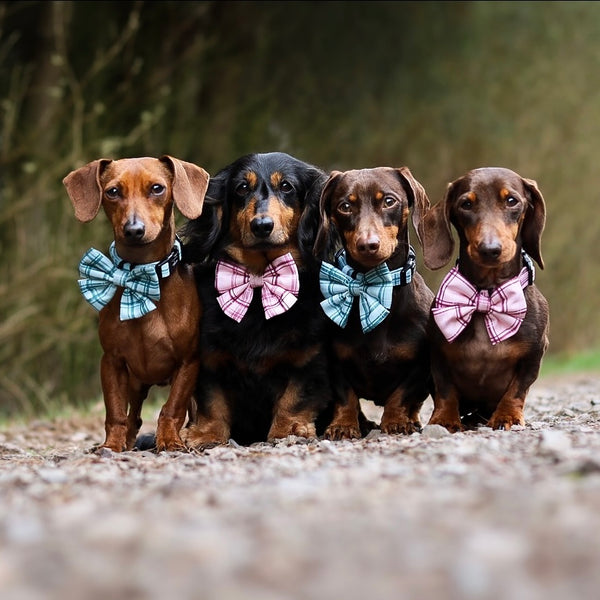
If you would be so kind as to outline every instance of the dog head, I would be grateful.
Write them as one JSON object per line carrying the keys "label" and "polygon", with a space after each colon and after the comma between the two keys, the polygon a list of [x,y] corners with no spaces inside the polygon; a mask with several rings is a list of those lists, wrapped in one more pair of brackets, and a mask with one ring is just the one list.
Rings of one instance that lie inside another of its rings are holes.
{"label": "dog head", "polygon": [[422,233],[424,261],[428,268],[437,269],[445,265],[450,259],[454,250],[454,241],[451,229],[451,224],[458,233],[461,251],[474,264],[484,268],[491,268],[508,263],[523,249],[543,268],[541,252],[541,238],[545,223],[546,210],[544,200],[534,180],[526,179],[509,169],[489,167],[475,169],[449,184],[444,198],[425,215],[422,224]]}
{"label": "dog head", "polygon": [[237,261],[248,266],[291,252],[296,260],[305,260],[311,253],[318,220],[318,200],[326,175],[321,169],[301,161],[285,153],[274,152],[270,153],[254,153],[243,156],[221,170],[210,181],[205,208],[199,219],[189,222],[184,229],[187,259],[196,262],[216,253],[224,252]]}
{"label": "dog head", "polygon": [[408,168],[377,167],[343,172],[336,171],[332,172],[324,187],[320,200],[320,223],[314,250],[316,256],[330,260],[337,246],[341,243],[354,264],[368,268],[372,268],[390,259],[401,245],[408,250],[409,237],[408,222],[411,211],[414,228],[418,237],[422,216],[429,207],[429,200],[423,187],[413,176]]}
{"label": "dog head", "polygon": [[126,246],[139,246],[151,243],[173,222],[172,204],[176,205],[183,215],[189,219],[196,218],[201,214],[209,179],[208,173],[199,166],[164,155],[161,159],[146,157],[114,160],[108,159],[98,159],[68,174],[63,180],[74,209],[76,218],[83,223],[93,220],[102,206],[112,225],[116,242]]}

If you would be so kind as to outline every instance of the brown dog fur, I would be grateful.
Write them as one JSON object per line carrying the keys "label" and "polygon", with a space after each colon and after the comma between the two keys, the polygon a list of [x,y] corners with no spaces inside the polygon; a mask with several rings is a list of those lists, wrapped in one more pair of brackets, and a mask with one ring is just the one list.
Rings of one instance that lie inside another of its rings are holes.
{"label": "brown dog fur", "polygon": [[[328,337],[331,344],[335,401],[333,418],[325,433],[325,437],[336,440],[360,437],[364,430],[360,425],[361,417],[359,398],[371,400],[384,409],[380,427],[383,433],[408,434],[421,429],[419,412],[424,401],[430,393],[429,352],[427,345],[426,326],[433,294],[416,270],[410,284],[394,287],[389,315],[371,331],[363,332],[359,315],[358,298],[354,302],[345,328],[330,321]],[[321,223],[315,246],[315,254],[330,262],[339,244],[345,249],[347,264],[359,272],[365,273],[383,263],[387,263],[390,271],[401,268],[406,264],[409,250],[409,219],[412,210],[413,224],[417,232],[422,215],[429,207],[429,201],[424,189],[407,168],[378,167],[374,168],[331,173],[320,198]]]}
{"label": "brown dog fur", "polygon": [[[156,436],[156,449],[172,451],[185,448],[179,434],[189,408],[199,368],[198,342],[201,308],[191,268],[180,263],[174,272],[160,282],[161,296],[156,309],[137,319],[121,321],[118,313],[123,289],[119,287],[114,296],[99,313],[99,337],[104,353],[101,360],[101,379],[106,411],[105,427],[106,437],[102,446],[118,452],[132,448],[141,424],[141,408],[151,386],[171,384],[169,396],[159,415]],[[170,254],[175,238],[174,203],[186,218],[197,218],[201,212],[209,178],[208,173],[199,166],[164,155],[161,159],[146,157],[115,160],[99,159],[71,172],[63,181],[73,205],[76,218],[82,222],[92,221],[102,206],[112,226],[118,255],[127,262],[139,264],[161,261]]]}
{"label": "brown dog fur", "polygon": [[[428,212],[421,223],[425,265],[436,270],[448,263],[454,251],[453,227],[459,238],[458,270],[478,289],[493,289],[519,274],[523,266],[522,249],[542,268],[541,238],[545,223],[545,202],[536,182],[505,168],[480,168],[471,171],[449,184],[444,199]],[[483,423],[495,429],[509,429],[513,425],[524,425],[523,411],[528,390],[539,374],[540,363],[548,345],[549,313],[548,303],[537,287],[533,283],[524,289],[527,306],[526,317],[515,335],[492,346],[487,333],[483,315],[477,312],[462,333],[451,344],[446,340],[431,316],[429,325],[432,371],[435,385],[434,410],[429,423],[442,425],[452,432]]]}

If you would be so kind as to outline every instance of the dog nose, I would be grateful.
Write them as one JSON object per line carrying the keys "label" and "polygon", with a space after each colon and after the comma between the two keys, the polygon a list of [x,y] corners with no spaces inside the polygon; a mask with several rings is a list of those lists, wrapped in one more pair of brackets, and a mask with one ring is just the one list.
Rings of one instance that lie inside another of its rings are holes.
{"label": "dog nose", "polygon": [[128,220],[124,226],[123,230],[125,238],[130,241],[140,241],[143,237],[145,233],[145,226],[143,222],[134,218],[133,220]]}
{"label": "dog nose", "polygon": [[478,248],[478,252],[481,257],[485,260],[494,260],[498,259],[502,251],[502,247],[501,243],[497,241],[491,242],[484,242],[479,244]]}
{"label": "dog nose", "polygon": [[267,216],[261,217],[256,217],[250,222],[251,230],[254,235],[259,238],[266,238],[270,235],[273,230],[274,226],[274,222],[272,218]]}
{"label": "dog nose", "polygon": [[357,249],[359,253],[366,254],[374,254],[379,250],[380,246],[380,239],[375,236],[369,236],[367,237],[362,237],[357,240]]}

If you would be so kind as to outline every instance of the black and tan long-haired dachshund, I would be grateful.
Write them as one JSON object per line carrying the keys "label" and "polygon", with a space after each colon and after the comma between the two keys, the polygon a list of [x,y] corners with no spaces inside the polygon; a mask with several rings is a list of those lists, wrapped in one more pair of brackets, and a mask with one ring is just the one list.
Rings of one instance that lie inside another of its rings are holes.
{"label": "black and tan long-haired dachshund", "polygon": [[360,437],[364,430],[360,422],[360,397],[384,407],[380,427],[383,433],[407,434],[420,430],[420,409],[431,391],[426,325],[433,294],[415,268],[416,257],[409,243],[409,219],[411,215],[417,233],[422,216],[429,207],[429,201],[423,187],[407,168],[378,167],[344,172],[332,172],[323,190],[320,201],[321,222],[314,250],[316,256],[323,259],[320,276],[324,310],[330,318],[328,322],[332,357],[332,379],[334,391],[334,414],[324,436],[334,440]]}
{"label": "black and tan long-haired dachshund", "polygon": [[534,283],[534,260],[542,269],[541,238],[545,223],[545,202],[536,182],[505,168],[477,168],[449,184],[444,198],[427,213],[421,224],[425,265],[432,269],[438,269],[450,261],[454,248],[453,228],[458,234],[459,250],[457,263],[443,280],[433,305],[429,328],[432,354],[432,372],[435,384],[434,409],[429,423],[442,425],[452,432],[482,424],[497,429],[508,429],[513,425],[524,425],[523,411],[528,390],[537,377],[542,359],[548,345],[549,304]]}
{"label": "black and tan long-haired dachshund", "polygon": [[327,175],[320,169],[282,152],[248,154],[238,159],[215,174],[210,181],[204,210],[200,218],[189,222],[183,233],[185,259],[196,263],[196,278],[204,310],[201,337],[202,368],[196,391],[198,417],[183,434],[189,447],[200,448],[227,442],[231,437],[240,445],[290,436],[315,437],[317,417],[331,401],[323,338],[325,317],[319,306],[318,261],[311,255],[318,222],[318,199]]}

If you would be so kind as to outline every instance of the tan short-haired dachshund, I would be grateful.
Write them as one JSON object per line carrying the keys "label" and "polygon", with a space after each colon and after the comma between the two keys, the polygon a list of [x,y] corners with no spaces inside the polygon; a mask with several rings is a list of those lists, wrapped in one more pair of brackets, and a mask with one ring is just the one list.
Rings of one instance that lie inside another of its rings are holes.
{"label": "tan short-haired dachshund", "polygon": [[80,263],[80,288],[85,297],[99,312],[99,337],[104,352],[101,361],[101,379],[106,411],[105,427],[106,437],[102,446],[117,452],[132,449],[141,424],[141,408],[151,386],[171,384],[169,396],[159,415],[156,436],[156,450],[174,451],[185,447],[180,437],[180,430],[190,407],[199,367],[198,343],[201,308],[191,268],[181,263],[181,246],[175,232],[174,204],[187,219],[200,216],[209,179],[208,173],[200,166],[167,156],[159,158],[150,157],[96,160],[68,174],[63,181],[73,205],[76,218],[82,222],[92,221],[102,206],[113,228],[114,240],[110,249],[110,259],[94,249],[89,250]]}

